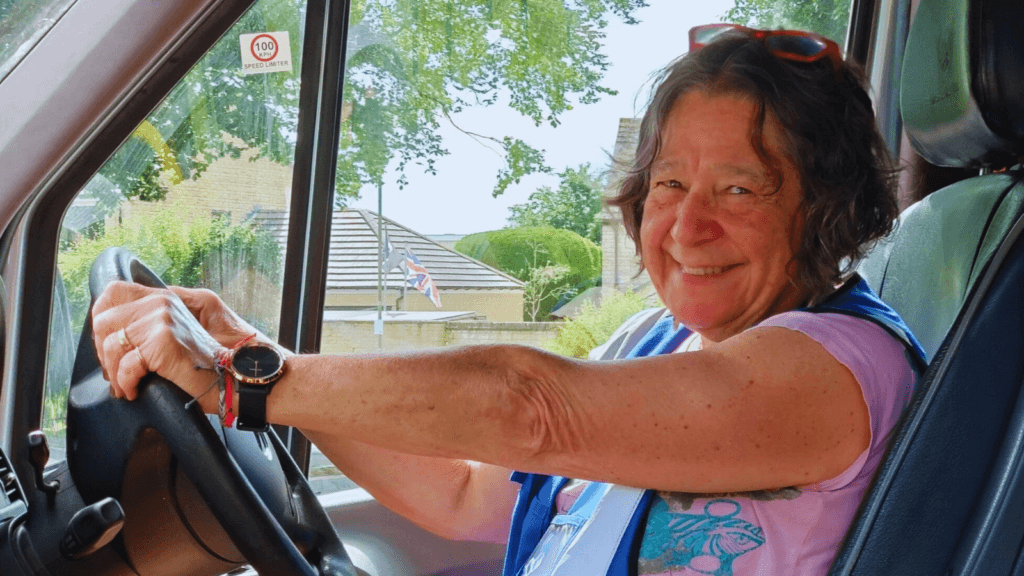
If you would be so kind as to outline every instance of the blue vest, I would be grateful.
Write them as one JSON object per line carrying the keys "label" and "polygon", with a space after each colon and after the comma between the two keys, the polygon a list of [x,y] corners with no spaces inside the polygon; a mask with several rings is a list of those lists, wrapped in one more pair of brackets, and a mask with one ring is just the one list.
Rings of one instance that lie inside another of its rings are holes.
{"label": "blue vest", "polygon": [[[510,479],[522,484],[514,510],[502,576],[516,576],[533,552],[555,515],[555,498],[569,479],[562,477],[515,471]],[[926,355],[922,347],[896,312],[877,297],[864,280],[856,275],[821,305],[804,310],[819,313],[841,313],[871,321],[880,326],[904,346],[911,365],[920,378],[927,366]],[[638,555],[653,491],[646,490],[620,541],[606,576],[626,576],[636,574]],[[692,332],[685,327],[673,328],[674,321],[671,316],[666,316],[651,328],[648,332],[624,358],[636,358],[673,352]]]}

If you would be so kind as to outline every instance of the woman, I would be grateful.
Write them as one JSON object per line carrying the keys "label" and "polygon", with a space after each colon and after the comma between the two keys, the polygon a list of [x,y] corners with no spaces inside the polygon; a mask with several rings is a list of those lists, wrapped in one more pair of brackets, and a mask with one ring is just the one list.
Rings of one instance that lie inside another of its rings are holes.
{"label": "woman", "polygon": [[[579,573],[824,574],[881,457],[886,437],[912,392],[916,373],[908,358],[924,356],[898,317],[854,277],[841,288],[851,262],[888,231],[897,214],[893,172],[860,76],[840,59],[837,45],[812,34],[713,25],[691,29],[691,52],[666,69],[643,121],[635,165],[615,200],[667,312],[624,361],[579,362],[516,346],[479,346],[400,356],[286,356],[284,373],[261,398],[267,421],[300,427],[338,467],[387,506],[440,535],[509,543],[506,575]],[[172,293],[117,282],[108,288],[93,309],[97,348],[115,395],[135,399],[139,378],[154,371],[196,396],[206,412],[218,412],[215,371],[194,369],[239,358],[259,336],[210,292],[175,288]],[[224,402],[244,412],[258,403],[228,389]]]}

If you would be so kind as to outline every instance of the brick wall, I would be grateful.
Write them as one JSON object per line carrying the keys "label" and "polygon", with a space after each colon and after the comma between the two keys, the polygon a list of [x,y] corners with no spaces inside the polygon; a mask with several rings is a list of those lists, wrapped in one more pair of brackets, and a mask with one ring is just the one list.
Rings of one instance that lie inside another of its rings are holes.
{"label": "brick wall", "polygon": [[239,159],[226,157],[215,160],[197,180],[187,179],[173,185],[164,177],[169,190],[165,202],[144,202],[133,200],[123,204],[119,214],[113,215],[130,226],[133,218],[173,206],[184,222],[189,222],[198,216],[209,217],[213,211],[230,214],[232,223],[238,224],[257,206],[264,210],[284,211],[288,208],[292,175],[291,167],[282,165],[265,158],[252,160],[256,152],[251,150],[242,153]]}
{"label": "brick wall", "polygon": [[[442,311],[473,311],[491,321],[506,322],[520,322],[523,318],[523,291],[502,289],[488,290],[447,290],[441,289]],[[325,303],[326,307],[355,307],[374,308],[377,303],[377,295],[375,291],[353,291],[331,290],[326,295]],[[410,311],[433,311],[437,310],[429,299],[412,288],[406,290],[406,304],[396,303],[400,295],[399,289],[392,288],[387,291],[386,305],[392,308],[396,306],[400,309]]]}

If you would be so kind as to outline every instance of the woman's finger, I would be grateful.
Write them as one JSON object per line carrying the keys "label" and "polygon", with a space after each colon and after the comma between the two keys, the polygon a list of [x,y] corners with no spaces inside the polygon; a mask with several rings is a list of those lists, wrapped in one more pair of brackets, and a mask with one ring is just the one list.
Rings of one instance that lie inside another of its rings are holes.
{"label": "woman's finger", "polygon": [[[109,284],[97,299],[92,309],[92,328],[94,345],[101,364],[106,369],[109,363],[105,353],[105,341],[111,333],[132,322],[132,315],[138,311],[138,306],[123,307],[138,301],[154,293],[156,289],[121,281],[116,281]],[[113,375],[107,372],[108,379]]]}
{"label": "woman's finger", "polygon": [[138,385],[142,378],[147,375],[150,371],[140,349],[134,348],[122,355],[118,367],[117,378],[122,396],[131,401],[136,399],[138,395]]}
{"label": "woman's finger", "polygon": [[100,347],[101,362],[104,368],[105,375],[110,383],[115,397],[123,397],[123,390],[119,382],[119,364],[122,358],[128,352],[119,342],[118,337],[118,333],[111,333],[104,338]]}
{"label": "woman's finger", "polygon": [[197,319],[202,320],[202,314],[206,308],[214,302],[219,300],[215,293],[207,289],[196,289],[177,286],[170,286],[169,290],[179,297],[189,310]]}

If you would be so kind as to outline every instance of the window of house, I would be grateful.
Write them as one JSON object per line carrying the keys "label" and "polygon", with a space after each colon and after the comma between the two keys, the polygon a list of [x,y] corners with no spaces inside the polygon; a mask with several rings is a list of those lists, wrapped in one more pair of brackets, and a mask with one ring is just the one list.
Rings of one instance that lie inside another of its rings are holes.
{"label": "window of house", "polygon": [[63,459],[66,399],[74,355],[90,301],[88,278],[91,262],[106,247],[122,246],[132,251],[168,284],[209,288],[249,322],[273,338],[278,330],[285,240],[280,232],[287,219],[298,113],[299,78],[304,10],[303,0],[258,0],[196,65],[87,183],[68,208],[62,223],[57,282],[52,319],[43,425],[52,449],[51,464]]}

